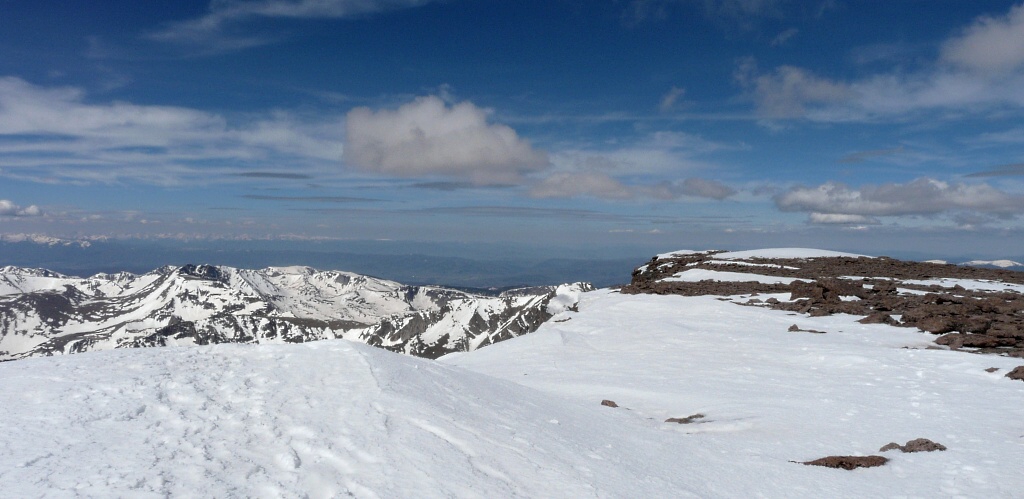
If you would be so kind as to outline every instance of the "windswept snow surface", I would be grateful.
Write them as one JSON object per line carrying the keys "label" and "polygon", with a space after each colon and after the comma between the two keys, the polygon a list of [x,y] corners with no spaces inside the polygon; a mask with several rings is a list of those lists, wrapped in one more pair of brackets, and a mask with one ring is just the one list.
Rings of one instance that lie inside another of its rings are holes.
{"label": "windswept snow surface", "polygon": [[[615,401],[621,408],[606,410],[626,415],[622,433],[658,431],[675,451],[661,456],[653,448],[648,455],[651,462],[673,460],[684,467],[697,457],[699,494],[707,497],[1020,497],[1024,486],[1024,383],[1004,377],[1007,371],[1022,363],[1020,359],[927,349],[933,336],[885,325],[862,325],[852,316],[806,317],[759,307],[744,307],[709,296],[694,297],[620,294],[605,290],[585,294],[578,313],[562,323],[557,316],[534,333],[467,354],[451,354],[441,361],[523,384],[560,398],[597,406],[603,398]],[[830,455],[870,455],[889,442],[903,443],[916,438],[927,438],[949,447],[945,452],[905,454],[897,451],[881,453],[892,460],[883,467],[848,471],[793,464]],[[669,417],[681,418],[700,413],[706,416],[689,425],[663,423]],[[786,331],[790,325],[827,334]]]}
{"label": "windswept snow surface", "polygon": [[105,351],[66,357],[36,358],[0,364],[0,488],[4,497],[456,497],[705,497],[710,490],[701,481],[698,457],[656,428],[637,426],[629,414],[542,393],[523,386],[444,365],[340,340],[298,345],[223,345],[201,348],[172,348]]}

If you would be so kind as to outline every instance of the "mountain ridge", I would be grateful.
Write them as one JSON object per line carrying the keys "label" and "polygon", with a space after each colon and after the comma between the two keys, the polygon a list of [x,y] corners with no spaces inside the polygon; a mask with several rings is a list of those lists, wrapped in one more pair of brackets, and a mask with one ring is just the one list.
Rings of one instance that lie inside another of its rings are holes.
{"label": "mountain ridge", "polygon": [[[97,274],[88,278],[71,277],[43,269],[3,268],[0,272],[0,359],[9,360],[31,356],[81,352],[96,349],[192,344],[301,342],[342,337],[402,352],[435,356],[535,330],[539,324],[553,315],[546,307],[559,293],[573,295],[592,287],[584,283],[538,288],[523,295],[484,296],[436,286],[413,286],[344,271],[321,271],[305,266],[272,267],[256,270],[219,266],[190,264],[181,266],[165,266],[145,274]],[[444,322],[453,331],[447,335],[434,333],[433,324]]]}

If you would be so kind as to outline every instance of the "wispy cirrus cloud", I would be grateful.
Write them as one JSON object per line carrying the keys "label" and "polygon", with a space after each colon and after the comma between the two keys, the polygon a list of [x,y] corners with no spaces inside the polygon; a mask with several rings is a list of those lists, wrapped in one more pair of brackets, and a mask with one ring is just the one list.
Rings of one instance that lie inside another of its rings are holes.
{"label": "wispy cirrus cloud", "polygon": [[1018,163],[1012,164],[1003,165],[987,170],[966,175],[968,177],[991,177],[1014,176],[1024,176],[1024,163]]}
{"label": "wispy cirrus cloud", "polygon": [[[79,88],[38,86],[16,77],[0,77],[0,158],[3,162],[5,176],[27,180],[64,183],[98,183],[135,182],[166,185],[178,184],[189,179],[201,179],[206,182],[226,180],[229,176],[258,178],[251,174],[231,170],[243,168],[248,171],[255,168],[280,169],[279,164],[288,163],[290,170],[336,170],[342,155],[343,116],[309,117],[283,112],[247,115],[234,122],[219,114],[183,107],[133,104],[129,102],[94,102]],[[273,175],[309,175],[293,171],[278,172]]]}
{"label": "wispy cirrus cloud", "polygon": [[197,18],[171,23],[158,30],[148,33],[145,38],[157,41],[190,46],[203,46],[213,52],[224,52],[264,45],[279,40],[280,36],[263,33],[255,34],[245,29],[246,23],[261,19],[335,19],[355,17],[393,10],[416,7],[441,0],[228,0],[212,0],[205,14]]}
{"label": "wispy cirrus cloud", "polygon": [[722,200],[737,194],[737,190],[718,181],[693,177],[678,181],[664,181],[654,184],[627,184],[606,174],[598,172],[560,172],[547,177],[531,187],[530,195],[539,198],[557,198],[590,197],[608,200],[650,199],[659,200],[673,200],[683,198],[697,198]]}

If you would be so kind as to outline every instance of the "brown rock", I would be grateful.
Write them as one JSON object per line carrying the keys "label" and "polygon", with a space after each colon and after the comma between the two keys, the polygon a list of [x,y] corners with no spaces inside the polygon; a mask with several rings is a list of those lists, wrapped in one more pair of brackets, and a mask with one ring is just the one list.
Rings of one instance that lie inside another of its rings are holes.
{"label": "brown rock", "polygon": [[975,334],[966,334],[964,336],[963,347],[980,348],[991,348],[1008,346],[1012,346],[1016,344],[1016,340],[1009,338],[999,338],[987,335]]}
{"label": "brown rock", "polygon": [[1024,366],[1018,366],[1004,376],[1014,380],[1020,380],[1024,381]]}
{"label": "brown rock", "polygon": [[605,399],[607,400],[602,400],[601,405],[604,406],[615,408],[619,407],[618,404],[613,401],[609,400]]}
{"label": "brown rock", "polygon": [[894,442],[886,445],[880,448],[880,452],[884,452],[897,449],[905,453],[944,451],[948,449],[943,445],[924,438],[913,439],[909,441],[904,445],[900,445]]}
{"label": "brown rock", "polygon": [[882,312],[874,312],[869,315],[857,321],[858,322],[864,324],[883,324],[894,325],[898,323],[888,313]]}
{"label": "brown rock", "polygon": [[941,336],[935,340],[935,343],[942,345],[946,345],[955,350],[960,348],[963,344],[963,334],[957,333],[944,334],[946,335]]}
{"label": "brown rock", "polygon": [[1003,322],[996,322],[990,326],[986,334],[996,337],[1007,338],[1024,339],[1024,328],[1022,325],[1018,324]]}
{"label": "brown rock", "polygon": [[928,316],[917,321],[917,327],[925,331],[935,334],[940,334],[949,333],[956,330],[956,324],[952,318],[948,316]]}
{"label": "brown rock", "polygon": [[690,424],[695,422],[698,420],[705,418],[705,414],[698,413],[684,418],[669,418],[664,421],[667,423]]}
{"label": "brown rock", "polygon": [[905,453],[923,452],[944,451],[947,449],[944,445],[934,442],[924,438],[919,438],[907,442],[901,449]]}
{"label": "brown rock", "polygon": [[801,463],[806,465],[821,466],[832,468],[839,468],[847,470],[851,470],[863,467],[874,467],[881,466],[888,462],[888,458],[873,455],[871,456],[830,456]]}
{"label": "brown rock", "polygon": [[951,333],[938,337],[935,342],[942,345],[948,345],[952,349],[958,349],[963,347],[976,348],[992,348],[1009,346],[1013,346],[1017,343],[1015,339],[1007,338],[998,338],[986,335],[975,334]]}
{"label": "brown rock", "polygon": [[989,373],[993,373],[999,371],[999,368],[994,367],[990,367],[992,368],[988,368],[984,370]]}

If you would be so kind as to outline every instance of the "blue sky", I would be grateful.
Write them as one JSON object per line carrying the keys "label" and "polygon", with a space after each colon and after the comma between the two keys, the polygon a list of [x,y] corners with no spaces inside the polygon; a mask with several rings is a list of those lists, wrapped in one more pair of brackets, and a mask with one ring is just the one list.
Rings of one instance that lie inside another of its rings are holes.
{"label": "blue sky", "polygon": [[876,253],[1021,255],[1024,238],[1024,5],[1008,1],[562,0],[222,0],[167,2],[102,1],[53,6],[34,1],[0,0],[0,235],[34,234],[73,239],[362,241],[385,240],[523,246],[564,253],[576,247],[605,248],[607,253],[689,247],[813,246]]}

